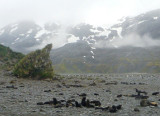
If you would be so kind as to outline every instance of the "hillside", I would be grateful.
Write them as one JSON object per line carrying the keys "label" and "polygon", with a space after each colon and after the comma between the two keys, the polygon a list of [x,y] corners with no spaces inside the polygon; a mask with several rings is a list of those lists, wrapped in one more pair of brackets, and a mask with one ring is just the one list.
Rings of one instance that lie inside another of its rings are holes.
{"label": "hillside", "polygon": [[0,64],[0,69],[11,70],[16,63],[22,58],[25,56],[23,54],[12,51],[9,47],[6,47],[2,45],[0,45],[0,62],[1,66]]}
{"label": "hillside", "polygon": [[119,49],[114,48],[110,49],[104,48],[99,48],[94,50],[94,58],[92,52],[90,52],[90,47],[85,44],[76,43],[72,43],[72,44],[67,45],[62,48],[57,49],[52,51],[51,56],[55,69],[56,72],[63,73],[114,73],[121,73],[136,72],[143,73],[147,72],[156,73],[160,72],[160,47],[148,48],[146,48],[124,47]]}

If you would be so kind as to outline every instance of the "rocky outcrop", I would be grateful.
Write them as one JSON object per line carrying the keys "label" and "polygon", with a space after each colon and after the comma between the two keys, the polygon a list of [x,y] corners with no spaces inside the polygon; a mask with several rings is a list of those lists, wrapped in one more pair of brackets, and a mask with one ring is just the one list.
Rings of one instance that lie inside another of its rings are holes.
{"label": "rocky outcrop", "polygon": [[50,56],[49,56],[51,48],[52,48],[52,44],[48,44],[46,47],[41,50],[37,50],[33,52],[32,52],[27,55],[21,60],[16,65],[13,72],[15,76],[25,78],[39,79],[52,78],[54,74],[51,59],[50,61]]}

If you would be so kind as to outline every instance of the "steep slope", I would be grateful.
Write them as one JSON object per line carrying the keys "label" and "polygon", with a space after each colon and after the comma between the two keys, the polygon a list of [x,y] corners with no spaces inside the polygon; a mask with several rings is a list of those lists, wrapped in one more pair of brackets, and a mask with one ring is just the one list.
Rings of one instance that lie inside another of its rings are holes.
{"label": "steep slope", "polygon": [[55,69],[56,72],[63,73],[118,73],[139,72],[144,72],[159,72],[160,70],[160,54],[159,56],[160,51],[160,47],[148,48],[125,47],[117,49],[115,48],[109,48],[111,49],[105,48],[98,48],[94,50],[94,58],[92,55],[90,47],[86,44],[80,43],[71,43],[73,44],[66,45],[63,47],[52,51],[51,59],[52,59]]}

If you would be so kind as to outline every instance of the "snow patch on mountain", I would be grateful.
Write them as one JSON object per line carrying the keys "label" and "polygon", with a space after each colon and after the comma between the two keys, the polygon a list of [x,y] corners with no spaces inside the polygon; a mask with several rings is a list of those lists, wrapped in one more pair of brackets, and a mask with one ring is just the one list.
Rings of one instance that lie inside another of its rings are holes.
{"label": "snow patch on mountain", "polygon": [[91,47],[91,49],[97,49],[95,47]]}
{"label": "snow patch on mountain", "polygon": [[31,35],[27,34],[26,37],[29,37]]}
{"label": "snow patch on mountain", "polygon": [[146,21],[147,20],[144,20],[139,22],[137,23],[140,24]]}
{"label": "snow patch on mountain", "polygon": [[14,41],[17,41],[21,38],[18,38]]}
{"label": "snow patch on mountain", "polygon": [[137,24],[132,24],[127,27],[128,28],[130,28],[136,25]]}
{"label": "snow patch on mountain", "polygon": [[29,29],[27,33],[29,34],[33,32],[33,29]]}
{"label": "snow patch on mountain", "polygon": [[108,35],[112,32],[110,30],[107,30],[103,31],[96,36],[107,36],[108,38]]}
{"label": "snow patch on mountain", "polygon": [[0,30],[0,35],[1,35],[5,32],[4,28],[3,30]]}
{"label": "snow patch on mountain", "polygon": [[10,31],[10,33],[11,33],[17,30],[19,28],[17,26],[13,27]]}
{"label": "snow patch on mountain", "polygon": [[94,56],[94,52],[93,51],[89,51],[93,54]]}
{"label": "snow patch on mountain", "polygon": [[44,29],[43,29],[39,31],[38,31],[34,38],[38,38],[45,34],[50,34],[51,32]]}
{"label": "snow patch on mountain", "polygon": [[79,37],[75,37],[74,35],[70,35],[70,37],[68,39],[68,43],[73,43],[78,41],[79,39]]}
{"label": "snow patch on mountain", "polygon": [[19,34],[19,36],[24,36],[24,34]]}
{"label": "snow patch on mountain", "polygon": [[157,17],[153,17],[154,20],[157,20],[159,18]]}
{"label": "snow patch on mountain", "polygon": [[36,38],[36,41],[39,41],[41,39]]}
{"label": "snow patch on mountain", "polygon": [[97,33],[101,32],[101,31],[94,29],[90,29],[91,32]]}

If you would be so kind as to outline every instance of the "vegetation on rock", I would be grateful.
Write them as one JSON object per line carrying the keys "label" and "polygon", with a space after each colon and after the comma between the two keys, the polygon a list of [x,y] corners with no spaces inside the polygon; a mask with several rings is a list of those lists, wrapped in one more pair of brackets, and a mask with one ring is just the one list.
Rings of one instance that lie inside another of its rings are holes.
{"label": "vegetation on rock", "polygon": [[2,45],[0,45],[0,69],[11,70],[12,70],[15,64],[16,63],[21,59],[25,56],[24,55],[20,53],[12,51],[9,47],[6,47]]}
{"label": "vegetation on rock", "polygon": [[39,79],[52,78],[54,75],[52,64],[51,59],[50,61],[50,56],[49,56],[52,46],[52,44],[48,44],[46,47],[41,50],[37,50],[33,52],[32,52],[27,55],[22,59],[18,63],[14,68],[13,72],[15,76],[25,78]]}

